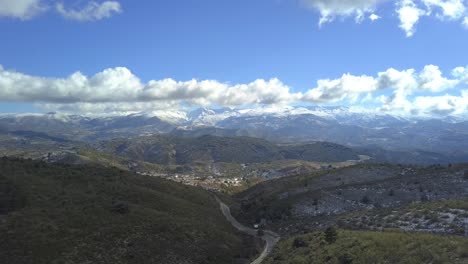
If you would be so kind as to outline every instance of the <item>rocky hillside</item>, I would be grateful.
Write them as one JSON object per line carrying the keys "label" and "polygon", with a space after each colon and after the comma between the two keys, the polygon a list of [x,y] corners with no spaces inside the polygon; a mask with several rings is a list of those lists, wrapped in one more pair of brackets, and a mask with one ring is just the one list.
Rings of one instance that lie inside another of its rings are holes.
{"label": "rocky hillside", "polygon": [[455,165],[448,167],[433,166],[429,167],[409,167],[393,165],[380,165],[363,164],[355,166],[300,176],[284,178],[261,183],[237,196],[242,202],[245,221],[252,222],[264,218],[284,233],[299,232],[304,229],[311,230],[321,226],[319,219],[328,219],[351,212],[384,208],[398,208],[416,202],[424,202],[448,199],[459,199],[468,196],[468,179],[465,173],[468,169],[468,165]]}

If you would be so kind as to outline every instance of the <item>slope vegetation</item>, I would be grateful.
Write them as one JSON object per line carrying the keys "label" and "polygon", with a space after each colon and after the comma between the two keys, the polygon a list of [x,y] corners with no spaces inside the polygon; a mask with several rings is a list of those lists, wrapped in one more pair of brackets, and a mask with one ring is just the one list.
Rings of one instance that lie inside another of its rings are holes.
{"label": "slope vegetation", "polygon": [[310,144],[294,146],[290,145],[282,146],[277,145],[262,139],[246,137],[220,137],[207,135],[196,138],[182,138],[164,135],[156,135],[158,136],[139,137],[131,139],[119,139],[108,141],[101,143],[98,149],[114,154],[120,155],[132,159],[145,161],[160,164],[187,164],[199,161],[242,163],[251,163],[268,162],[286,159],[293,159],[311,161],[322,161],[331,162],[351,160],[358,160],[359,156],[351,149],[346,147],[330,143],[326,143],[318,142]]}
{"label": "slope vegetation", "polygon": [[246,263],[256,252],[251,239],[239,234],[224,218],[217,203],[210,194],[202,190],[155,178],[139,176],[120,170],[88,165],[79,166],[53,165],[40,162],[17,159],[1,158],[0,163],[0,256],[1,262],[10,264],[21,263],[154,263]]}
{"label": "slope vegetation", "polygon": [[316,232],[284,240],[279,243],[276,250],[265,263],[268,264],[296,264],[319,263],[355,263],[366,264],[389,263],[468,263],[468,240],[457,237],[442,237],[434,235],[422,234],[412,234],[385,232],[343,231],[337,232],[336,241],[326,239],[324,232]]}

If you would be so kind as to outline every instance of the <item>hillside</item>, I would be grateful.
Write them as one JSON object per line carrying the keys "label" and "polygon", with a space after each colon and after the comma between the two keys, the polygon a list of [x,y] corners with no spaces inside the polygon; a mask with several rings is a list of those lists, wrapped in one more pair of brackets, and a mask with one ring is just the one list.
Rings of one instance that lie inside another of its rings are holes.
{"label": "hillside", "polygon": [[275,251],[264,264],[297,264],[320,263],[341,263],[345,264],[356,263],[365,264],[388,263],[468,263],[468,240],[456,237],[442,237],[434,235],[422,234],[410,234],[390,232],[377,232],[351,231],[339,230],[337,233],[336,241],[332,242],[332,240],[327,241],[323,232],[316,232],[287,239],[280,242]]}
{"label": "hillside", "polygon": [[326,142],[316,142],[312,143],[293,145],[288,145],[282,146],[280,151],[283,156],[288,159],[324,162],[340,162],[348,160],[357,160],[360,158],[356,156],[356,152],[349,148],[344,146],[332,143]]}
{"label": "hillside", "polygon": [[220,137],[207,135],[195,138],[184,138],[162,135],[154,136],[140,137],[129,139],[117,139],[100,143],[97,149],[110,153],[123,156],[132,159],[145,161],[160,164],[189,164],[197,161],[241,163],[251,163],[268,162],[285,159],[294,159],[310,161],[322,161],[331,162],[351,160],[358,160],[359,156],[351,149],[343,146],[324,142],[317,142],[312,144],[291,146],[293,145],[279,146],[262,139],[246,137]]}
{"label": "hillside", "polygon": [[5,263],[15,264],[68,263],[195,263],[245,263],[255,252],[252,239],[237,233],[222,215],[216,202],[209,193],[199,189],[160,179],[136,175],[120,170],[88,165],[73,166],[67,165],[54,165],[28,160],[1,158],[0,163],[0,259]]}
{"label": "hillside", "polygon": [[278,179],[261,183],[235,196],[241,201],[243,209],[241,217],[247,222],[252,222],[264,218],[278,229],[288,233],[319,228],[333,218],[351,212],[384,208],[396,208],[417,202],[426,202],[447,199],[460,199],[468,196],[468,179],[465,175],[468,168],[466,164],[455,165],[448,167],[433,166],[429,167],[410,167],[380,164],[362,164],[349,167]]}

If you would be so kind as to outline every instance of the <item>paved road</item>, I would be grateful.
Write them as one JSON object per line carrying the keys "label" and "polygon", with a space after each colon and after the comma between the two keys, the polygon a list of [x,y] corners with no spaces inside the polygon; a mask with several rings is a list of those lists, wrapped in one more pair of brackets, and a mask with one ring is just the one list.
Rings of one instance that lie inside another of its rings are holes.
{"label": "paved road", "polygon": [[[250,264],[260,264],[273,250],[275,246],[280,239],[279,235],[271,231],[265,230],[263,235],[261,238],[266,242],[265,248],[259,257]],[[220,204],[220,208],[223,214],[226,218],[234,227],[240,231],[248,234],[253,236],[257,236],[257,230],[245,226],[240,223],[231,215],[230,208],[217,197],[215,197],[219,204]]]}

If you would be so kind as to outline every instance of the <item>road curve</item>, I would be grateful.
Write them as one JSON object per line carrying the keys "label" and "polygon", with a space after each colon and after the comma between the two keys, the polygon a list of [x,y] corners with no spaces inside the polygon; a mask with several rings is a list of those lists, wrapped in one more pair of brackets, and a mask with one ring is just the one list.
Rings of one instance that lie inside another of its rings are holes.
{"label": "road curve", "polygon": [[[259,257],[250,264],[258,264],[262,263],[265,258],[272,252],[275,246],[280,239],[279,235],[271,231],[265,230],[264,234],[261,238],[265,241],[265,248]],[[231,215],[230,208],[216,196],[215,197],[220,205],[220,208],[223,214],[226,218],[234,227],[240,231],[248,234],[252,236],[257,236],[257,230],[247,227],[240,223]]]}

